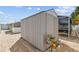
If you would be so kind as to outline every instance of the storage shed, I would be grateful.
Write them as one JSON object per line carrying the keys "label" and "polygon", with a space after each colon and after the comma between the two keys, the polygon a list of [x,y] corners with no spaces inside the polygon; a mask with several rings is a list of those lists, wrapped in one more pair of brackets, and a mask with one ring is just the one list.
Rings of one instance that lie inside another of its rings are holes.
{"label": "storage shed", "polygon": [[12,23],[12,32],[15,33],[20,33],[21,31],[21,22],[14,22],[16,23]]}
{"label": "storage shed", "polygon": [[21,34],[22,38],[26,40],[30,43],[35,47],[41,50],[42,51],[44,51],[48,46],[46,43],[47,39],[47,35],[50,34],[52,34],[53,37],[58,38],[58,18],[54,10],[50,9],[52,10],[43,11],[33,15],[29,17],[25,17],[27,18],[22,19],[21,24]]}
{"label": "storage shed", "polygon": [[9,30],[13,33],[20,33],[21,31],[21,22],[14,22],[16,23],[12,23],[8,24],[9,28]]}

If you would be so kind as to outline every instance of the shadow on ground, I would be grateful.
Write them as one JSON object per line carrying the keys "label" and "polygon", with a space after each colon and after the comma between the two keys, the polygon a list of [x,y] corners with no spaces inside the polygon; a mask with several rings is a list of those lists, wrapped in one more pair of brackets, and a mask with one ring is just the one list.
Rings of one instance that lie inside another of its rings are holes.
{"label": "shadow on ground", "polygon": [[38,52],[39,50],[31,45],[30,43],[25,40],[21,38],[10,48],[11,53],[12,52]]}
{"label": "shadow on ground", "polygon": [[[32,46],[26,41],[25,40],[20,38],[10,49],[11,52],[40,52],[40,51]],[[62,43],[61,47],[56,49],[55,53],[56,52],[77,52],[77,51],[71,48],[63,43]],[[44,52],[48,52],[50,51],[46,51]]]}
{"label": "shadow on ground", "polygon": [[12,31],[5,31],[5,34],[11,34],[9,35],[19,34],[21,32],[17,33],[13,33]]}
{"label": "shadow on ground", "polygon": [[68,35],[64,34],[59,34],[59,36],[68,37]]}
{"label": "shadow on ground", "polygon": [[5,34],[10,34],[12,35],[15,34],[10,31],[5,31]]}
{"label": "shadow on ground", "polygon": [[24,40],[23,39],[19,39],[10,49],[11,52],[29,52],[29,50],[27,46],[26,48],[23,44]]}

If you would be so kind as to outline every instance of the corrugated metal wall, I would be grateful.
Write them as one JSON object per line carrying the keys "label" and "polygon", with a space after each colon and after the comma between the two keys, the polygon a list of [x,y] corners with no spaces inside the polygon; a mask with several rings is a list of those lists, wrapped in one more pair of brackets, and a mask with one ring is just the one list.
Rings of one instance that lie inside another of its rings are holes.
{"label": "corrugated metal wall", "polygon": [[58,35],[58,18],[51,15],[52,14],[47,14],[47,34],[52,34],[53,37],[57,37]]}
{"label": "corrugated metal wall", "polygon": [[[35,47],[39,48],[40,50],[42,50],[42,51],[46,49],[46,46],[45,47],[46,43],[45,42],[46,39],[45,39],[45,35],[47,35],[47,34],[52,34],[53,36],[55,36],[55,34],[57,35],[57,30],[58,28],[57,28],[57,24],[54,23],[58,23],[56,22],[57,21],[57,18],[53,17],[53,15],[49,15],[49,14],[43,12],[43,13],[41,13],[37,15],[34,15],[35,16],[30,17],[23,20],[22,20],[22,22],[21,22],[21,27],[22,29],[21,29],[21,34],[24,39],[30,42],[30,43],[33,44]],[[57,29],[56,29],[57,28]]]}

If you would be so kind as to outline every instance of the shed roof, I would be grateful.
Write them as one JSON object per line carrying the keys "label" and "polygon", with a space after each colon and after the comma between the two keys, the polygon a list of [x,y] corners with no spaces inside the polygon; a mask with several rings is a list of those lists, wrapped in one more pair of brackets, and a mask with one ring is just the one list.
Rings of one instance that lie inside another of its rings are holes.
{"label": "shed roof", "polygon": [[[56,13],[53,8],[52,9],[46,10],[45,11],[42,11],[27,17],[26,17],[24,19],[22,19],[22,21],[28,18],[33,17],[34,16],[42,13],[49,13],[49,14],[52,14],[51,12],[54,12],[56,14]],[[50,12],[49,12],[50,11]]]}

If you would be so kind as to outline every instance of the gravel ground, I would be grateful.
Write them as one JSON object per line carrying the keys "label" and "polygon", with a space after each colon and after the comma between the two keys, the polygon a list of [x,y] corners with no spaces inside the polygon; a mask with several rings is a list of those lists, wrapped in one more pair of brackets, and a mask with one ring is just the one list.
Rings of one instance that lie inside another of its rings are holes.
{"label": "gravel ground", "polygon": [[2,31],[0,34],[0,52],[10,52],[10,47],[14,44],[15,44],[16,41],[19,40],[20,36],[20,34],[15,34],[7,33],[6,35],[5,31]]}

